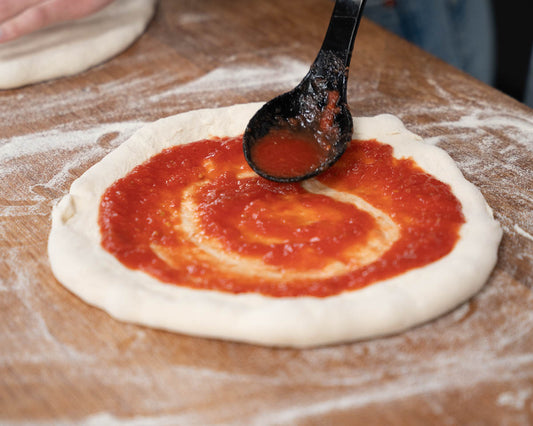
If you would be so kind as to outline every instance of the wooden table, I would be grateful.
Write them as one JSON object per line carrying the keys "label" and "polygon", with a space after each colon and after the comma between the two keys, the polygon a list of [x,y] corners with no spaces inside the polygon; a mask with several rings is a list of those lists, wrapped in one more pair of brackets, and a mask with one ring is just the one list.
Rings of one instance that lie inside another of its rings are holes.
{"label": "wooden table", "polygon": [[388,112],[399,116],[409,129],[449,151],[467,178],[481,189],[504,230],[497,267],[481,293],[448,315],[402,334],[369,341],[310,350],[273,349],[178,335],[118,322],[99,310],[86,305],[56,282],[49,267],[46,248],[52,206],[67,192],[72,181],[146,122],[191,109],[265,100],[294,86],[302,78],[319,47],[333,6],[329,0],[202,0],[162,1],[145,35],[120,56],[77,76],[0,93],[0,227],[1,231],[0,284],[0,424],[121,424],[128,419],[138,424],[288,424],[522,425],[533,424],[533,111],[364,20],[361,26],[352,61],[349,96],[352,111],[364,117]]}

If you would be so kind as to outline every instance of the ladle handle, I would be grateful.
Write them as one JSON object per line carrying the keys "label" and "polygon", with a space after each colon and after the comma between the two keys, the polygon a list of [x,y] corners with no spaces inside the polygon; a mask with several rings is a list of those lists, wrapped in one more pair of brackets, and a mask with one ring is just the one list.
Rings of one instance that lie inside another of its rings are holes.
{"label": "ladle handle", "polygon": [[354,42],[366,0],[336,0],[330,21],[319,55],[322,53],[333,54],[342,61],[345,67],[349,66],[353,49]]}

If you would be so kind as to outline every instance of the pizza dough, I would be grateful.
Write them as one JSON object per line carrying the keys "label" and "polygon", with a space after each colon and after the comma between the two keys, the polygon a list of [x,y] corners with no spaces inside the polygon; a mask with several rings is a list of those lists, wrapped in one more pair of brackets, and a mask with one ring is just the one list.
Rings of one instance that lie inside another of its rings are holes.
{"label": "pizza dough", "polygon": [[241,134],[248,121],[261,104],[244,104],[224,108],[198,110],[162,119],[142,128],[121,146],[91,168],[72,184],[70,191],[53,210],[48,250],[53,272],[61,283],[88,303],[101,308],[121,320],[194,335],[276,346],[308,347],[350,341],[395,333],[434,318],[450,310],[476,293],[487,279],[496,261],[501,230],[480,192],[464,178],[452,159],[440,148],[424,144],[421,138],[407,131],[399,119],[390,115],[354,119],[355,139],[375,139],[392,146],[396,158],[412,157],[423,170],[450,186],[462,205],[465,221],[460,231],[460,238],[450,253],[434,263],[370,285],[361,289],[327,297],[270,297],[255,293],[232,294],[220,291],[192,289],[163,283],[140,271],[126,268],[100,245],[101,236],[97,220],[101,197],[108,187],[135,167],[167,147],[216,136],[235,136]]}
{"label": "pizza dough", "polygon": [[51,79],[72,75],[81,72],[118,54],[128,47],[144,30],[154,11],[155,0],[117,0],[95,14],[76,21],[67,22],[50,27],[4,44],[0,45],[0,89],[14,88]]}

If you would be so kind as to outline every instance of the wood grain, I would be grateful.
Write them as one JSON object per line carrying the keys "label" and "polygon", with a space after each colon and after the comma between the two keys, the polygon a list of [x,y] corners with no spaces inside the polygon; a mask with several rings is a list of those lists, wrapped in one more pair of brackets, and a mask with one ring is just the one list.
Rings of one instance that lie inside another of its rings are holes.
{"label": "wood grain", "polygon": [[119,424],[129,420],[144,424],[390,424],[413,425],[442,424],[527,425],[533,422],[533,110],[434,58],[364,19],[361,26],[353,55],[348,92],[352,113],[365,116],[387,113],[398,115],[409,129],[447,150],[468,178],[481,189],[504,230],[497,266],[485,288],[468,303],[432,322],[399,335],[357,343],[302,351],[278,349],[189,337],[120,323],[66,291],[54,278],[48,264],[46,248],[52,206],[68,191],[71,182],[145,123],[190,109],[264,100],[291,88],[302,76],[320,46],[333,4],[326,0],[265,1],[255,0],[162,0],[146,33],[120,56],[79,75],[0,93],[0,175],[3,183],[0,198],[0,424],[51,424],[86,423]]}

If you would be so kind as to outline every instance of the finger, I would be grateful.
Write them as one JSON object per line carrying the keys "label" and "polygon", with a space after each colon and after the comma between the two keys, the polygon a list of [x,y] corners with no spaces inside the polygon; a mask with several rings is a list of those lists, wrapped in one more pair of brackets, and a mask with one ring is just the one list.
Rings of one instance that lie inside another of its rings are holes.
{"label": "finger", "polygon": [[79,0],[75,1],[69,0],[48,0],[50,8],[56,9],[61,20],[68,20],[81,18],[98,11],[116,0]]}
{"label": "finger", "polygon": [[54,11],[40,5],[37,5],[26,10],[4,23],[0,27],[0,41],[5,42],[19,37],[28,33],[32,32],[56,22],[56,18],[54,16]]}
{"label": "finger", "polygon": [[42,0],[2,0],[0,3],[0,23],[7,21],[18,15],[31,7],[32,7],[44,1]]}
{"label": "finger", "polygon": [[6,42],[48,26],[73,19],[77,19],[98,11],[114,0],[80,0],[76,1],[68,0],[48,0],[39,3],[25,10],[21,13],[0,26],[0,42]]}

